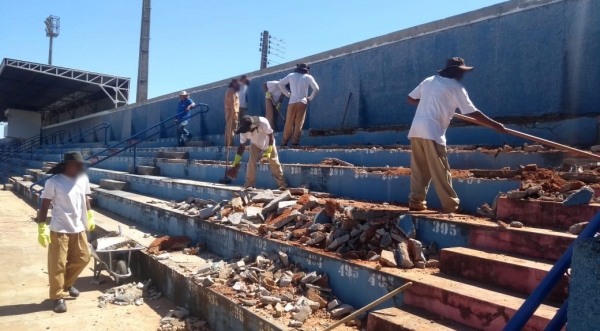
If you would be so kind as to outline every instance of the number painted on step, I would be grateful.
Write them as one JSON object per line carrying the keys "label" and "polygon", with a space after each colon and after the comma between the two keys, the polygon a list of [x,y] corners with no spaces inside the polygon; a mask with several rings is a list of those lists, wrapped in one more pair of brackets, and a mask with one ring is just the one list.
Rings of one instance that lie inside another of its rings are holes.
{"label": "number painted on step", "polygon": [[398,179],[399,177],[400,176],[392,175],[383,175],[382,178],[385,182],[385,180],[389,180]]}
{"label": "number painted on step", "polygon": [[336,176],[343,175],[344,171],[343,169],[335,168],[331,168],[329,174],[329,176]]}
{"label": "number painted on step", "polygon": [[241,322],[245,322],[244,321],[243,309],[239,306],[235,304],[232,305],[231,314],[233,317]]}
{"label": "number painted on step", "polygon": [[355,179],[363,178],[367,178],[368,174],[367,173],[363,173],[355,172],[355,176],[354,174]]}
{"label": "number painted on step", "polygon": [[194,219],[192,218],[188,218],[188,223],[190,226],[194,226]]}
{"label": "number painted on step", "polygon": [[450,224],[446,222],[434,221],[433,222],[433,227],[432,232],[437,233],[444,235],[455,236],[457,235],[457,229],[455,224]]}
{"label": "number painted on step", "polygon": [[259,250],[266,250],[267,246],[267,241],[262,239],[257,239],[256,242],[257,242],[257,246]]}
{"label": "number painted on step", "polygon": [[386,287],[389,285],[393,284],[394,278],[390,275],[388,276],[380,274],[371,274],[371,275],[368,281],[373,287]]}
{"label": "number painted on step", "polygon": [[186,191],[191,192],[193,191],[193,186],[191,185],[186,185]]}
{"label": "number painted on step", "polygon": [[183,190],[183,185],[181,184],[176,184],[176,189],[179,190]]}
{"label": "number painted on step", "polygon": [[209,194],[213,195],[216,194],[216,190],[213,188],[207,188],[208,195]]}
{"label": "number painted on step", "polygon": [[288,254],[286,253],[291,253],[292,249],[291,247],[287,246],[280,246],[279,250],[282,252]]}
{"label": "number painted on step", "polygon": [[301,167],[296,166],[292,166],[291,168],[290,166],[291,173],[292,175],[296,174],[300,174],[301,172]]}
{"label": "number painted on step", "polygon": [[234,240],[238,242],[243,243],[245,240],[245,236],[240,233],[236,232],[234,232]]}
{"label": "number painted on step", "polygon": [[320,173],[320,169],[318,168],[310,168],[310,175],[319,175]]}
{"label": "number painted on step", "polygon": [[200,193],[204,193],[204,188],[199,186],[199,187],[196,188],[196,191]]}
{"label": "number painted on step", "polygon": [[227,192],[223,190],[220,191],[220,196],[223,197],[227,197]]}
{"label": "number painted on step", "polygon": [[346,264],[342,264],[338,272],[342,277],[346,277],[355,279],[359,277],[359,274],[358,267]]}
{"label": "number painted on step", "polygon": [[227,230],[225,228],[219,227],[217,230],[217,234],[221,236],[223,236],[227,235]]}
{"label": "number painted on step", "polygon": [[309,254],[307,258],[307,264],[311,266],[315,266],[321,268],[322,268],[323,263],[323,259],[322,257],[317,255]]}
{"label": "number painted on step", "polygon": [[204,231],[209,231],[210,228],[209,225],[204,222],[202,222],[201,225],[201,229]]}
{"label": "number painted on step", "polygon": [[262,171],[268,171],[269,169],[269,165],[267,164],[259,164],[259,170]]}

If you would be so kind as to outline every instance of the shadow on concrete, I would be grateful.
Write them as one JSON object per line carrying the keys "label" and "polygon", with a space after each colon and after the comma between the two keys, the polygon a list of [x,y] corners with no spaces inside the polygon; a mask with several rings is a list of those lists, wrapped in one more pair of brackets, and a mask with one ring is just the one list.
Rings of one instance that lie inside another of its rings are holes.
{"label": "shadow on concrete", "polygon": [[26,315],[31,313],[35,313],[39,312],[52,310],[54,304],[54,300],[47,299],[39,303],[19,304],[3,306],[0,306],[0,316],[13,316]]}

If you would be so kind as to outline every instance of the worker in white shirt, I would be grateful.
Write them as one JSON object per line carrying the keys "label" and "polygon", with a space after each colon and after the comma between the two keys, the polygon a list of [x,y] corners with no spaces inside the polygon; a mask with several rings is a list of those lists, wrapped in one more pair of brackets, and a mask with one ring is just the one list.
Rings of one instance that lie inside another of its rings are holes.
{"label": "worker in white shirt", "polygon": [[247,93],[250,80],[247,76],[248,75],[242,75],[239,79],[240,88],[238,92],[239,102],[239,118],[242,118],[245,114],[248,108],[248,97]]}
{"label": "worker in white shirt", "polygon": [[273,131],[266,118],[257,116],[250,116],[246,115],[240,121],[239,127],[236,131],[236,134],[240,134],[240,144],[233,163],[233,169],[239,169],[242,156],[249,141],[250,141],[250,157],[247,166],[244,188],[255,187],[256,181],[256,169],[260,157],[260,162],[269,164],[272,173],[280,189],[285,189],[287,185],[284,179],[282,167],[279,161],[277,150],[274,143],[274,138]]}
{"label": "worker in white shirt", "polygon": [[[43,248],[48,247],[48,263],[49,293],[50,299],[55,300],[53,311],[57,313],[67,312],[65,297],[78,297],[80,293],[73,285],[90,260],[86,230],[91,231],[95,228],[94,217],[89,203],[88,196],[91,192],[88,178],[84,171],[84,160],[81,152],[68,152],[63,156],[63,161],[51,169],[47,173],[55,176],[47,180],[43,191],[40,197],[42,201],[37,217],[38,227],[38,241]],[[46,220],[50,204],[52,204],[52,216],[50,221]]]}
{"label": "worker in white shirt", "polygon": [[[289,98],[289,102],[286,117],[286,121],[283,135],[282,146],[286,146],[293,134],[292,146],[298,146],[302,130],[306,115],[307,104],[311,102],[319,91],[319,87],[314,78],[309,73],[310,68],[306,63],[296,64],[296,70],[287,76],[277,84],[283,94]],[[308,96],[309,85],[312,89],[312,94]],[[285,88],[288,83],[290,86],[290,92]]]}
{"label": "worker in white shirt", "polygon": [[409,196],[409,209],[414,210],[427,210],[425,199],[430,184],[432,180],[445,213],[451,213],[457,211],[460,201],[452,186],[452,178],[446,152],[446,140],[445,133],[457,108],[464,114],[477,120],[483,125],[491,128],[500,133],[506,133],[505,127],[481,113],[472,103],[465,89],[460,83],[465,73],[475,69],[465,65],[465,61],[461,58],[455,57],[447,60],[446,67],[438,72],[440,74],[426,78],[407,96],[407,103],[418,106],[408,136],[411,142],[411,192]]}
{"label": "worker in white shirt", "polygon": [[265,112],[265,116],[269,122],[273,131],[277,131],[278,123],[278,114],[280,111],[281,103],[284,96],[278,86],[279,81],[274,80],[263,83],[263,88],[265,91],[265,104],[266,108]]}

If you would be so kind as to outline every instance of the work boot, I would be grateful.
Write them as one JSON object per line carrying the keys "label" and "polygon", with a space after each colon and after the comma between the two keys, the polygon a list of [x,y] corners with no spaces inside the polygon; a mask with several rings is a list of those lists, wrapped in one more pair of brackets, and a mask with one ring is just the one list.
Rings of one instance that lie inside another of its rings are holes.
{"label": "work boot", "polygon": [[75,298],[79,296],[80,294],[80,292],[73,286],[71,286],[71,287],[67,289],[70,297],[75,297]]}
{"label": "work boot", "polygon": [[67,310],[66,304],[64,299],[61,298],[61,299],[56,300],[54,305],[53,310],[56,313],[65,313]]}

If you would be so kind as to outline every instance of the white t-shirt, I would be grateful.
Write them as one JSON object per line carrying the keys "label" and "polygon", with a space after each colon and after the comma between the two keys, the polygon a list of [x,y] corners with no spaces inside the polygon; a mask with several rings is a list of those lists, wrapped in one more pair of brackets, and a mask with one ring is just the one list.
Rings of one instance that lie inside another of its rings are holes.
{"label": "white t-shirt", "polygon": [[267,86],[267,91],[272,94],[272,98],[276,103],[282,93],[278,86],[279,81],[268,81],[265,83]]}
{"label": "white t-shirt", "polygon": [[[307,95],[311,102],[319,90],[319,87],[312,75],[299,73],[294,72],[288,75],[278,83],[280,90],[290,99],[288,104],[291,104],[301,102],[305,104],[307,103]],[[286,90],[285,86],[285,85],[290,84],[290,89],[291,93]],[[308,96],[308,91],[309,85],[312,89],[312,92],[310,96]]]}
{"label": "white t-shirt", "polygon": [[239,102],[239,107],[242,108],[247,108],[247,100],[246,102],[247,94],[247,85],[243,84],[240,84],[240,88],[238,92]]}
{"label": "white t-shirt", "polygon": [[60,174],[47,180],[43,191],[41,195],[42,199],[52,199],[52,216],[49,230],[60,233],[79,233],[85,231],[87,227],[87,218],[86,195],[91,194],[88,177],[84,174],[75,179]]}
{"label": "white t-shirt", "polygon": [[420,99],[415,116],[408,134],[408,138],[414,137],[433,140],[437,143],[444,146],[446,145],[446,140],[445,133],[456,110],[458,107],[463,115],[475,112],[477,110],[469,98],[467,92],[459,82],[453,79],[445,78],[438,75],[427,78],[408,95],[414,99]]}
{"label": "white t-shirt", "polygon": [[259,121],[258,128],[250,132],[240,134],[240,143],[244,143],[248,140],[263,151],[267,149],[269,145],[269,137],[268,135],[274,133],[267,119],[263,117],[258,117]]}

